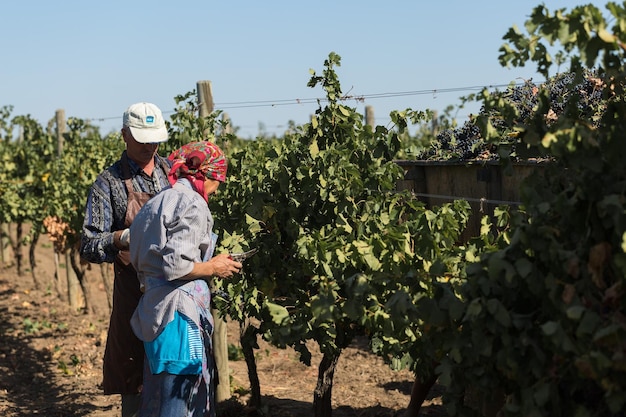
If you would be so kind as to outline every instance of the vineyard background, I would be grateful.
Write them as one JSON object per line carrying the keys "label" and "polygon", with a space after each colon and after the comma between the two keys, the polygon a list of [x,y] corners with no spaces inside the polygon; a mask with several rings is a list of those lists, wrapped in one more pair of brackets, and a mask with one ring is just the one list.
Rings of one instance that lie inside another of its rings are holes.
{"label": "vineyard background", "polygon": [[[218,139],[229,156],[229,182],[211,206],[220,235],[218,251],[231,252],[258,247],[242,273],[226,281],[216,280],[216,305],[239,322],[253,321],[240,340],[248,364],[272,358],[273,349],[255,347],[260,335],[273,346],[292,347],[304,361],[320,365],[313,397],[314,416],[329,417],[333,406],[343,413],[342,398],[351,398],[359,412],[396,414],[396,408],[380,402],[393,397],[388,390],[370,395],[377,405],[365,405],[364,392],[399,380],[376,379],[388,372],[371,356],[346,364],[367,336],[368,347],[394,369],[410,369],[429,388],[433,380],[446,387],[440,399],[452,416],[476,416],[481,408],[487,416],[558,415],[623,417],[626,409],[626,323],[623,316],[626,300],[626,216],[624,146],[626,103],[626,5],[608,4],[608,20],[593,6],[578,6],[568,15],[550,13],[542,5],[534,9],[523,33],[513,27],[506,35],[500,58],[502,65],[522,66],[531,61],[548,80],[550,65],[569,63],[569,71],[538,87],[529,82],[502,92],[480,92],[483,109],[473,120],[458,129],[449,124],[443,135],[411,137],[407,126],[432,119],[430,114],[411,110],[391,112],[392,126],[364,125],[362,116],[343,102],[343,94],[335,69],[341,57],[331,52],[320,75],[313,70],[308,86],[324,88],[327,100],[305,126],[294,126],[284,137],[244,142],[228,134]],[[0,109],[6,131],[23,128],[22,142],[7,137],[0,148],[5,163],[0,180],[2,224],[31,225],[36,234],[15,236],[13,248],[38,247],[46,218],[68,224],[61,230],[80,231],[82,202],[96,172],[120,154],[119,136],[101,137],[89,126],[71,117],[57,147],[52,133],[24,115],[8,121],[10,112]],[[495,157],[506,172],[517,159],[540,158],[550,163],[522,181],[519,208],[500,207],[481,219],[479,235],[460,238],[473,211],[466,198],[428,208],[414,193],[398,191],[396,185],[405,173],[394,159],[407,157],[427,137],[429,159],[452,160],[467,156],[483,161]],[[8,368],[39,383],[57,375],[41,371],[37,361],[56,363],[66,376],[98,366],[97,356],[82,358],[71,351],[85,341],[67,329],[86,329],[87,346],[102,346],[100,324],[83,321],[72,327],[51,319],[59,313],[50,285],[32,290],[22,278],[29,267],[16,256],[19,281],[4,292],[18,304],[5,307],[11,320],[4,333],[10,346],[5,347]],[[217,113],[198,118],[198,104],[191,93],[175,99],[179,106],[169,127],[171,140],[161,149],[216,134]],[[68,298],[73,308],[73,283],[80,283],[85,296],[90,289],[86,267],[75,262],[77,233],[67,233],[62,250],[68,273]],[[289,382],[288,391],[304,384],[283,374],[276,380],[263,380],[259,387],[264,394]],[[29,400],[30,387],[12,392],[9,380],[6,395],[7,407],[13,407],[12,399]],[[28,361],[20,361],[21,348],[43,341],[40,358],[35,350]],[[253,375],[259,368],[249,367],[251,401],[256,395]],[[273,374],[289,361],[284,357],[270,363]],[[565,52],[553,58],[548,52],[559,41]],[[89,315],[96,305],[87,296]],[[41,337],[51,332],[62,341]],[[81,391],[71,386],[62,396]],[[62,144],[75,152],[62,152]],[[293,377],[301,369],[287,371]]]}
{"label": "vineyard background", "polygon": [[[98,266],[87,271],[86,279],[92,289],[94,312],[87,314],[74,311],[56,293],[57,284],[64,288],[63,279],[58,284],[54,276],[55,266],[53,246],[47,236],[38,243],[36,253],[37,265],[35,274],[43,287],[36,290],[28,269],[19,277],[14,262],[5,262],[0,271],[0,313],[3,319],[0,325],[0,415],[7,417],[38,415],[53,417],[118,417],[120,412],[118,396],[103,396],[99,387],[109,311],[106,289]],[[395,372],[369,351],[365,340],[360,340],[344,352],[338,365],[334,390],[334,417],[396,417],[408,405],[413,376],[409,371]],[[261,341],[257,357],[264,404],[276,417],[308,417],[312,415],[312,394],[316,381],[317,368],[302,365],[292,349],[278,349]],[[248,372],[243,358],[229,361],[233,399],[219,407],[222,416],[255,415],[254,410],[245,408],[249,389]],[[422,411],[424,416],[444,416],[438,391],[434,389]],[[239,347],[237,322],[228,321],[228,338],[231,350]],[[313,362],[320,362],[317,353]]]}

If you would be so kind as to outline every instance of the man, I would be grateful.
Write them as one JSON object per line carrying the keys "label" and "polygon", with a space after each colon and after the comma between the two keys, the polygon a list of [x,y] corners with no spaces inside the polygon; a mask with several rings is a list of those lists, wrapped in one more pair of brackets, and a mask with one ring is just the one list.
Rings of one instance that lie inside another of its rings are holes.
{"label": "man", "polygon": [[130,320],[141,296],[140,285],[135,270],[129,261],[130,226],[135,215],[147,200],[169,185],[167,177],[171,163],[157,154],[159,143],[167,141],[168,133],[162,113],[156,105],[144,102],[131,105],[124,113],[121,132],[126,148],[119,160],[99,174],[91,188],[86,205],[80,252],[83,259],[93,263],[110,262],[114,264],[114,284],[112,308],[104,357],[103,376],[102,384],[105,395],[122,394],[122,417],[136,416],[140,401],[140,393],[143,375],[144,349],[143,344],[135,335],[130,326]]}

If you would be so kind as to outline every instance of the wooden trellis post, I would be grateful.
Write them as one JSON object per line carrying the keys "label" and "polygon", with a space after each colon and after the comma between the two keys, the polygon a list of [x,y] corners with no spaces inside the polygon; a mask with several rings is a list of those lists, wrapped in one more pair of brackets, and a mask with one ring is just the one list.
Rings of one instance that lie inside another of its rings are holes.
{"label": "wooden trellis post", "polygon": [[[65,249],[64,253],[68,295],[69,304],[74,310],[84,307],[84,295],[82,291],[78,277],[71,264],[71,258],[72,254],[70,249]],[[66,128],[65,115],[65,111],[62,109],[58,109],[55,113],[57,142],[57,157],[61,158],[63,154],[63,144],[64,140],[63,136]],[[58,265],[58,261],[56,261],[57,254],[55,254],[55,265]],[[56,272],[57,278],[59,278],[58,271]]]}
{"label": "wooden trellis post", "polygon": [[[228,353],[227,328],[226,321],[219,316],[219,311],[213,308],[211,312],[214,319],[214,323],[213,344],[215,360],[219,377],[219,383],[216,389],[216,401],[221,402],[227,400],[231,397],[230,388],[230,379],[228,361]],[[197,90],[199,106],[199,117],[207,117],[213,112],[214,108],[211,86],[211,81],[197,81]]]}

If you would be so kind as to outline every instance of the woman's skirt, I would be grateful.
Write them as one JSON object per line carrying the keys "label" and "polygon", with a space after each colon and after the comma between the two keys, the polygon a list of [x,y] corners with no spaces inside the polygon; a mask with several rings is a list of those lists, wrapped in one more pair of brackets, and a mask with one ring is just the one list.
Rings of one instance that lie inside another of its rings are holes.
{"label": "woman's skirt", "polygon": [[200,317],[200,328],[190,320],[187,320],[191,332],[198,332],[203,345],[202,368],[200,374],[187,375],[183,374],[177,375],[165,372],[155,374],[151,372],[148,360],[145,361],[141,404],[138,417],[169,417],[173,416],[190,417],[215,417],[215,394],[216,378],[211,336],[213,331],[209,309],[199,307]]}

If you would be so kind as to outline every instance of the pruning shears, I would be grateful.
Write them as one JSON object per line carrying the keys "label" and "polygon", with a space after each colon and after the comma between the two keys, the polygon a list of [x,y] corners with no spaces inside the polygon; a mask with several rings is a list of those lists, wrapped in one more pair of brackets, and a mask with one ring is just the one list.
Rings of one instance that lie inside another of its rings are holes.
{"label": "pruning shears", "polygon": [[254,248],[250,250],[245,252],[239,253],[230,253],[229,258],[235,261],[240,262],[241,262],[249,258],[258,252],[258,248]]}

